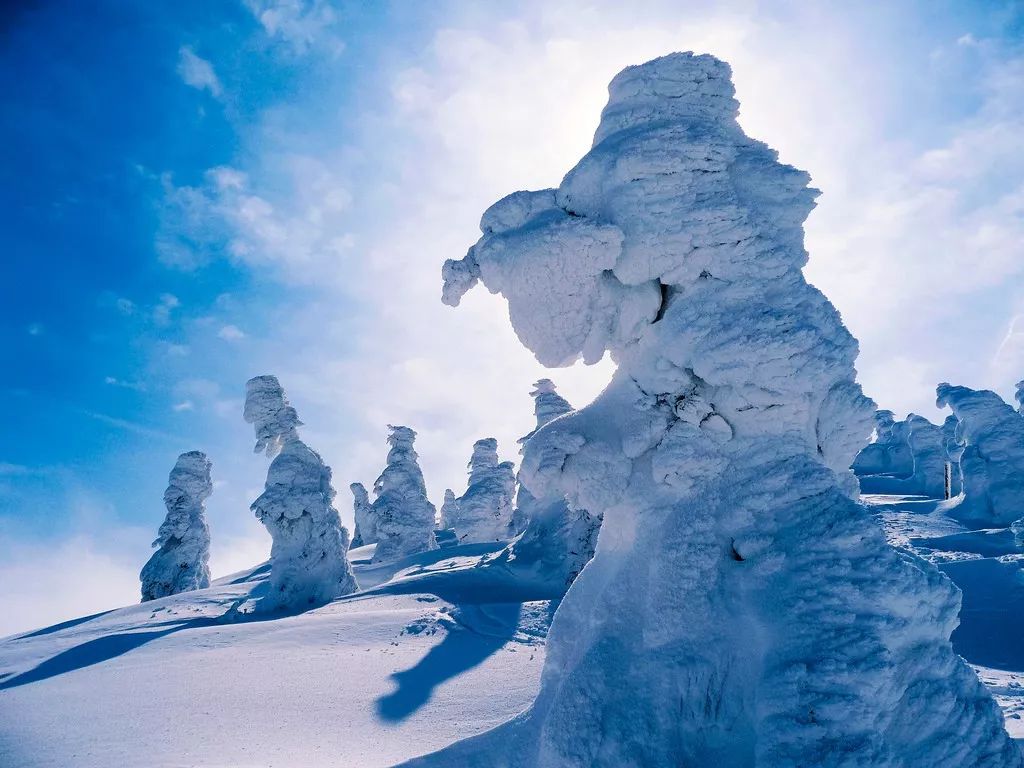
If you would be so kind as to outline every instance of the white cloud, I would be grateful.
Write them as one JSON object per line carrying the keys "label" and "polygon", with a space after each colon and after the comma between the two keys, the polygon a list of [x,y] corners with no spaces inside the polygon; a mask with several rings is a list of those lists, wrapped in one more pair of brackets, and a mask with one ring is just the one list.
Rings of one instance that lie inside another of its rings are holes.
{"label": "white cloud", "polygon": [[179,56],[177,70],[179,75],[186,84],[198,90],[205,90],[215,97],[219,97],[222,93],[222,86],[211,63],[195,54],[189,46],[182,46],[179,50]]}
{"label": "white cloud", "polygon": [[158,302],[152,309],[151,316],[154,323],[158,326],[165,326],[170,323],[172,312],[181,306],[181,302],[175,295],[168,293],[163,293],[159,298]]}
{"label": "white cloud", "polygon": [[236,326],[231,324],[222,326],[218,333],[218,337],[226,341],[237,341],[245,338],[246,334]]}
{"label": "white cloud", "polygon": [[106,376],[104,379],[104,383],[110,386],[138,391],[141,392],[146,391],[146,387],[144,383],[136,381],[131,381],[123,380],[113,376]]}
{"label": "white cloud", "polygon": [[193,411],[195,407],[194,401],[190,400],[184,400],[177,403],[172,406],[172,410],[175,412]]}
{"label": "white cloud", "polygon": [[327,0],[245,0],[245,5],[256,18],[270,38],[283,41],[294,54],[304,54],[316,47],[322,47],[332,56],[338,56],[344,49],[344,42],[333,32],[337,19],[336,13]]}

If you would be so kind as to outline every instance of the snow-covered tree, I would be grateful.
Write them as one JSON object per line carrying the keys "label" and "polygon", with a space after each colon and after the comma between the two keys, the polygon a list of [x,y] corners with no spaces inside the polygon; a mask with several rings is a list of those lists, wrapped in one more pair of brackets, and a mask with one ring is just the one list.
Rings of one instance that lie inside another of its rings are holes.
{"label": "snow-covered tree", "polygon": [[1016,384],[1015,399],[1018,404],[1018,412],[1024,415],[1024,379]]}
{"label": "snow-covered tree", "polygon": [[454,529],[459,542],[464,544],[498,541],[508,539],[510,535],[515,487],[514,465],[510,462],[499,462],[496,438],[483,438],[474,443],[472,455],[468,465],[469,479],[467,490],[461,497],[449,499],[447,491],[442,509],[442,527]]}
{"label": "snow-covered tree", "polygon": [[875,422],[874,439],[857,454],[852,467],[857,476],[886,475],[898,477],[906,477],[913,473],[913,460],[908,438],[908,425],[904,422],[896,422],[892,410],[877,410],[874,416]]}
{"label": "snow-covered tree", "polygon": [[891,411],[876,411],[875,441],[864,447],[854,461],[853,468],[859,479],[861,492],[868,493],[923,495],[939,499],[944,495],[946,451],[943,429],[917,414],[909,414],[904,421],[893,421]]}
{"label": "snow-covered tree", "polygon": [[[556,388],[551,379],[543,378],[534,383],[534,388],[530,393],[534,400],[535,428],[518,440],[522,454],[522,447],[538,430],[557,417],[573,411],[567,400],[557,393]],[[517,535],[523,532],[532,514],[533,498],[528,489],[520,482],[517,489],[512,522],[512,534]]]}
{"label": "snow-covered tree", "polygon": [[434,533],[436,509],[427,498],[425,483],[413,445],[416,434],[410,427],[389,425],[389,450],[386,467],[374,485],[375,497],[372,510],[376,525],[377,545],[373,559],[374,563],[393,561],[403,557],[438,548]]}
{"label": "snow-covered tree", "polygon": [[728,66],[709,55],[673,54],[621,72],[613,81],[592,148],[556,189],[515,193],[494,204],[481,218],[482,237],[463,260],[446,262],[444,300],[454,305],[477,280],[505,297],[517,335],[546,366],[598,361],[609,349],[618,366],[610,384],[592,404],[551,423],[527,441],[521,473],[537,498],[558,498],[605,517],[595,556],[569,589],[551,624],[540,693],[532,709],[494,734],[470,740],[423,762],[433,765],[603,767],[620,766],[1020,766],[1021,757],[1004,729],[1000,709],[948,641],[958,620],[959,590],[934,566],[889,546],[875,518],[849,496],[857,484],[848,469],[871,429],[874,406],[855,382],[856,344],[832,304],[804,279],[803,222],[815,203],[806,173],[779,163],[775,152],[742,133]]}
{"label": "snow-covered tree", "polygon": [[210,534],[206,520],[204,502],[212,494],[211,463],[203,452],[191,451],[180,455],[170,473],[164,500],[167,513],[152,546],[158,548],[140,572],[142,602],[166,596],[208,587],[210,582],[209,560]]}
{"label": "snow-covered tree", "polygon": [[963,490],[959,503],[948,512],[961,520],[982,525],[1008,525],[1024,516],[1024,420],[1017,411],[993,391],[976,390],[944,383],[937,387],[937,403],[939,407],[949,406],[958,421],[956,436],[963,445],[960,462]]}
{"label": "snow-covered tree", "polygon": [[318,454],[299,439],[296,427],[300,425],[294,409],[289,406],[276,376],[260,376],[248,381],[244,416],[254,427],[257,438],[256,451],[265,450],[273,459],[269,469],[264,492],[250,505],[257,517],[266,526],[272,537],[270,584],[271,592],[263,606],[267,609],[298,609],[325,602],[355,591],[358,587],[347,555],[349,535],[333,505],[335,491],[331,483],[331,471]]}
{"label": "snow-covered tree", "polygon": [[354,548],[376,543],[377,539],[376,526],[370,501],[366,489],[361,483],[356,482],[349,485],[353,496],[354,518],[354,536],[350,546]]}
{"label": "snow-covered tree", "polygon": [[947,462],[951,465],[951,483],[950,490],[951,496],[958,496],[963,491],[963,481],[960,461],[966,446],[960,434],[960,421],[953,415],[949,415],[945,420],[942,427],[943,440]]}

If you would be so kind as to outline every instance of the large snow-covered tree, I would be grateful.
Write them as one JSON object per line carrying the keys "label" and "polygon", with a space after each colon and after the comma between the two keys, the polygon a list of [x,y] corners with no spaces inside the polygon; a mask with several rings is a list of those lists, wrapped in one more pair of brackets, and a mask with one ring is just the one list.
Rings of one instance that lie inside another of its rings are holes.
{"label": "large snow-covered tree", "polygon": [[204,501],[212,494],[211,463],[203,452],[191,451],[180,455],[170,473],[163,499],[167,512],[153,545],[157,550],[140,572],[142,602],[187,591],[207,588],[210,582],[209,560],[210,534],[205,515]]}
{"label": "large snow-covered tree", "polygon": [[412,554],[437,549],[437,544],[434,533],[436,509],[427,498],[424,478],[413,446],[416,432],[407,426],[389,426],[389,450],[386,467],[374,485],[375,499],[371,508],[376,525],[377,545],[373,559],[374,563],[393,561]]}
{"label": "large snow-covered tree", "polygon": [[962,498],[948,513],[967,522],[983,525],[1008,525],[1024,516],[1024,422],[1019,413],[996,393],[943,383],[937,387],[937,403],[939,407],[949,406],[958,422],[955,434],[961,444],[959,465],[962,482]]}
{"label": "large snow-covered tree", "polygon": [[807,173],[779,163],[776,152],[742,133],[728,66],[709,55],[674,54],[623,71],[613,81],[592,148],[556,189],[514,193],[492,206],[481,219],[482,237],[464,259],[444,264],[444,300],[453,305],[478,281],[505,297],[517,336],[547,366],[598,361],[609,349],[619,368],[595,402],[550,424],[527,442],[521,473],[531,491],[605,516],[595,556],[569,589],[552,622],[540,693],[531,710],[500,729],[425,760],[430,765],[602,767],[621,766],[1019,766],[1022,758],[1003,727],[1000,709],[948,641],[959,611],[959,590],[932,565],[889,546],[877,521],[852,498],[857,482],[848,469],[871,429],[874,406],[855,381],[856,343],[827,299],[804,279],[803,223],[815,202]]}
{"label": "large snow-covered tree", "polygon": [[336,493],[331,482],[331,471],[318,454],[299,438],[297,428],[300,424],[294,409],[290,407],[275,376],[259,376],[247,382],[245,417],[254,427],[257,439],[255,452],[265,451],[273,460],[269,468],[264,492],[250,505],[259,520],[266,526],[272,537],[270,584],[271,591],[262,608],[293,610],[328,601],[355,591],[358,587],[346,553],[351,539],[332,503]]}
{"label": "large snow-covered tree", "polygon": [[442,528],[453,528],[460,544],[500,541],[508,539],[512,528],[515,481],[514,465],[510,462],[499,462],[496,438],[483,438],[475,442],[469,464],[469,477],[467,491],[459,497],[450,499],[447,492],[442,510]]}

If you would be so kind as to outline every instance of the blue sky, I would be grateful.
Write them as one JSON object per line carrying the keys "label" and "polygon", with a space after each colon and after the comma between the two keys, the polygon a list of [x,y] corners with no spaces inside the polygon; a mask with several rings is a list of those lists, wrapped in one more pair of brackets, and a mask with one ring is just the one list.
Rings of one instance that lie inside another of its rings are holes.
{"label": "blue sky", "polygon": [[[733,63],[744,128],[778,149],[783,160],[809,170],[824,195],[808,224],[809,276],[832,298],[861,342],[864,388],[884,406],[934,417],[933,390],[940,379],[1009,392],[1024,370],[1024,20],[1019,3],[910,3],[867,9],[856,4],[649,2],[625,12],[612,3],[332,3],[313,0],[227,0],[209,3],[36,3],[0,17],[3,278],[0,282],[0,358],[7,438],[0,448],[0,583],[17,585],[0,593],[0,634],[130,601],[162,513],[161,494],[177,453],[198,447],[211,455],[217,485],[209,503],[215,576],[265,558],[270,540],[247,509],[262,485],[267,462],[251,454],[251,429],[240,418],[245,379],[276,372],[307,425],[303,435],[334,466],[339,509],[350,518],[349,481],[371,483],[382,466],[386,423],[413,425],[432,497],[460,484],[473,439],[495,434],[505,458],[515,458],[514,439],[532,426],[528,385],[543,372],[514,339],[500,301],[477,290],[457,312],[439,305],[439,264],[472,244],[482,209],[510,190],[554,185],[589,145],[609,78],[622,67],[673,50],[710,51]],[[607,362],[552,374],[577,403],[596,393],[611,370]]]}

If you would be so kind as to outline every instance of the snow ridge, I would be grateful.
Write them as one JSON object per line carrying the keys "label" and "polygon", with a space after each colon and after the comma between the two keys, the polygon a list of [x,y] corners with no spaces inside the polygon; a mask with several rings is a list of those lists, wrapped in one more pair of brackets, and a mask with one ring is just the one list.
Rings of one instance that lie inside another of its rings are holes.
{"label": "snow ridge", "polygon": [[180,455],[170,473],[164,498],[167,514],[152,545],[158,548],[140,572],[142,602],[187,591],[207,588],[210,583],[209,557],[210,533],[206,519],[204,502],[212,494],[211,463],[205,454],[199,451],[190,451]]}
{"label": "snow ridge", "polygon": [[779,163],[775,152],[741,132],[728,66],[710,55],[674,54],[625,70],[614,79],[593,147],[555,190],[514,193],[492,206],[481,219],[482,236],[463,260],[445,263],[443,301],[453,305],[477,281],[506,298],[516,335],[547,366],[597,361],[608,349],[619,366],[608,388],[589,406],[552,422],[527,441],[520,475],[532,493],[605,516],[595,556],[566,594],[552,624],[541,690],[532,710],[504,727],[419,762],[427,765],[526,766],[721,765],[736,766],[1019,766],[1020,756],[1006,734],[997,705],[948,643],[959,609],[959,591],[933,566],[888,546],[877,522],[853,499],[858,484],[848,469],[871,429],[874,406],[855,381],[856,343],[827,299],[804,280],[803,222],[815,203],[806,173]]}

